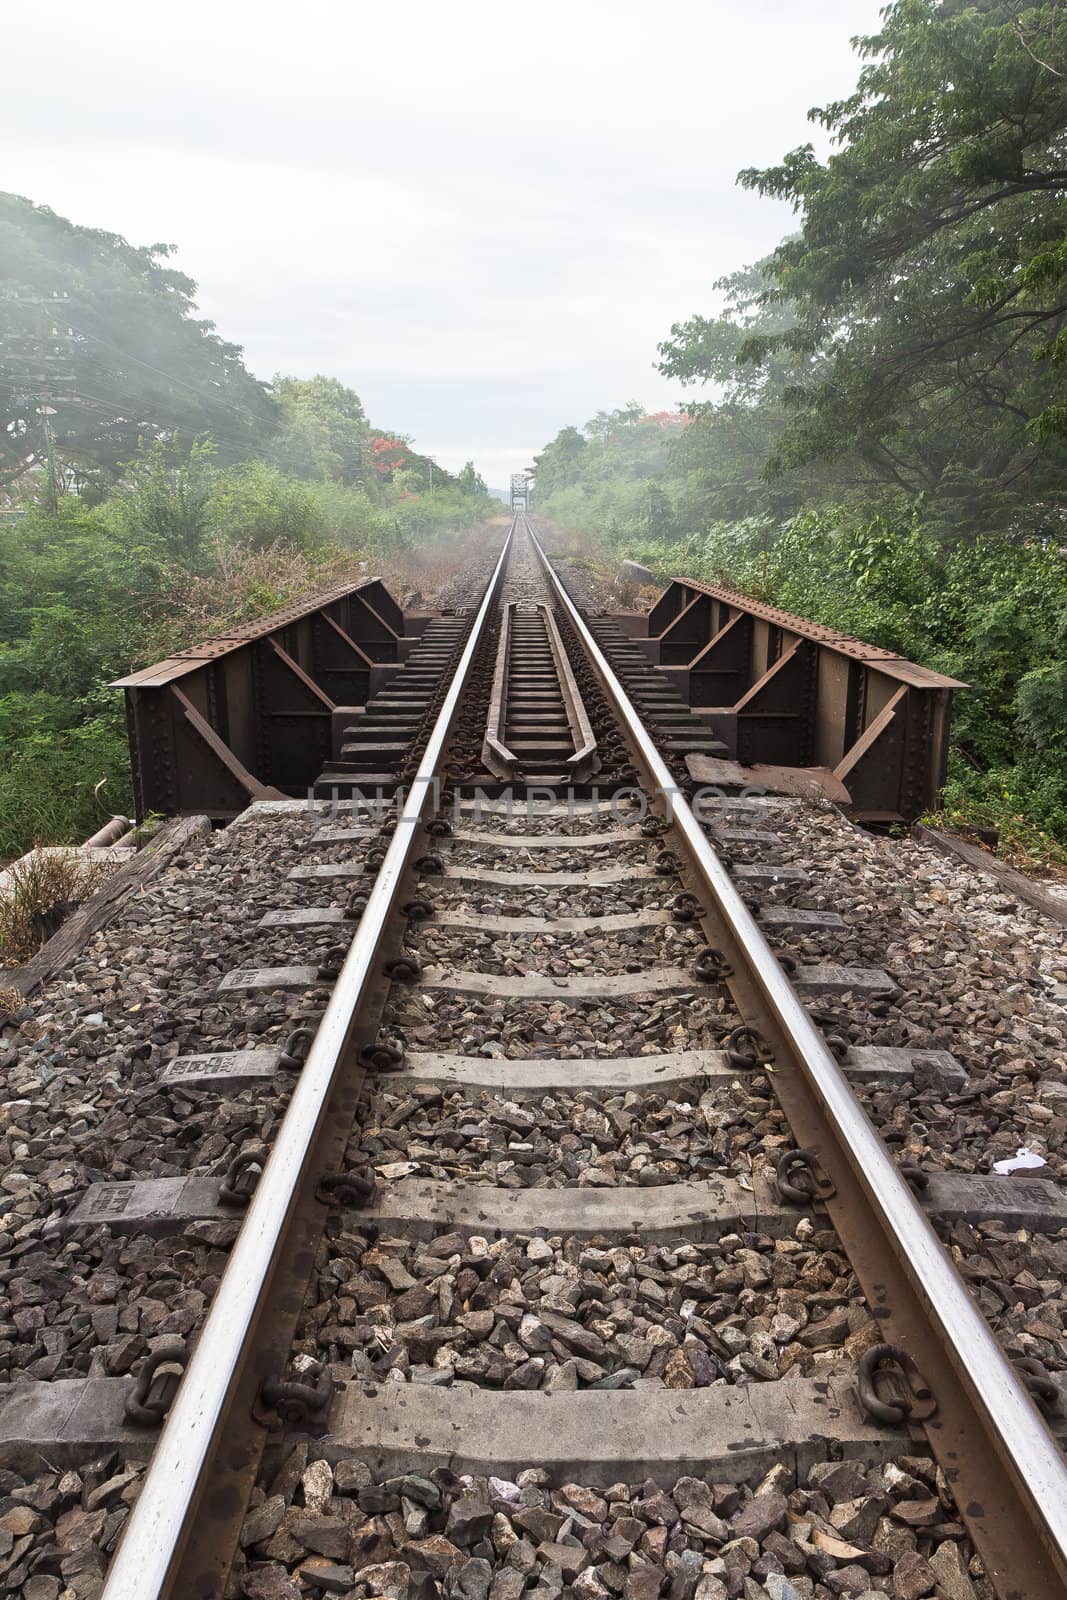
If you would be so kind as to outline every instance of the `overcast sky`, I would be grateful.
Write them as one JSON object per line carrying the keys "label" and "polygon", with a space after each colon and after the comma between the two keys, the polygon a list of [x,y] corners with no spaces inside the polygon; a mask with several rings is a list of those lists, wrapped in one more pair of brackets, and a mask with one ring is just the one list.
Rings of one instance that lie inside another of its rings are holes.
{"label": "overcast sky", "polygon": [[560,428],[635,397],[652,410],[676,405],[682,391],[655,373],[656,346],[676,319],[715,308],[714,280],[767,252],[790,226],[790,210],[735,188],[738,167],[769,164],[818,133],[805,119],[808,108],[848,93],[859,70],[849,37],[877,27],[877,0],[819,0],[805,6],[768,0],[496,0],[286,0],[186,0],[178,7],[119,0],[51,0],[44,15],[23,7],[5,16],[0,184],[79,222],[121,233],[132,243],[175,242],[178,265],[198,281],[200,305],[259,375],[329,373],[358,389],[374,422],[407,434],[451,469],[471,455],[490,483],[499,486]]}

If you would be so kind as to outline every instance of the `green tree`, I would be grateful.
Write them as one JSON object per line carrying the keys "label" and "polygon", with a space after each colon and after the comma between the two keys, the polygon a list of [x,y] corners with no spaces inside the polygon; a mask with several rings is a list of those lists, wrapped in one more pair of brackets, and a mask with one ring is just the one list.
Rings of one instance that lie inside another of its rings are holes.
{"label": "green tree", "polygon": [[644,509],[646,532],[649,539],[659,539],[670,536],[672,519],[672,509],[670,500],[661,483],[654,479],[648,479],[645,485],[645,505]]}
{"label": "green tree", "polygon": [[456,483],[463,494],[475,498],[483,498],[488,496],[488,489],[484,479],[476,471],[473,461],[467,461],[461,471],[456,477]]}
{"label": "green tree", "polygon": [[625,406],[609,411],[599,411],[593,419],[586,423],[584,431],[591,438],[606,438],[623,428],[636,425],[644,415],[644,408],[639,401],[631,400]]}
{"label": "green tree", "polygon": [[264,549],[280,541],[286,541],[302,549],[310,548],[325,535],[325,519],[313,484],[286,475],[265,461],[250,461],[232,467],[216,475],[207,509],[214,533],[223,544],[242,545],[255,549]]}
{"label": "green tree", "polygon": [[[1067,12],[1057,0],[1027,6],[1015,0],[898,0],[886,9],[880,33],[856,41],[866,64],[853,96],[811,113],[839,147],[822,163],[807,144],[775,167],[741,173],[744,185],[793,204],[802,223],[771,257],[772,284],[759,297],[764,308],[789,306],[789,326],[752,332],[738,354],[759,373],[784,356],[801,368],[782,396],[792,415],[770,457],[773,470],[856,454],[872,478],[902,490],[957,500],[962,521],[1011,522],[1023,497],[1044,504],[1050,525],[1057,524],[1065,499],[1067,415],[1059,372],[1067,346]],[[684,366],[686,340],[675,337],[665,350],[667,366]]]}
{"label": "green tree", "polygon": [[[718,317],[695,316],[672,326],[670,339],[659,346],[661,372],[687,386],[710,386],[714,398],[688,402],[686,409],[694,424],[679,437],[672,452],[671,473],[678,483],[681,520],[686,525],[765,514],[790,515],[830,476],[823,470],[792,471],[786,480],[769,480],[765,468],[790,420],[787,392],[826,369],[825,356],[775,348],[775,339],[796,327],[795,307],[771,294],[775,285],[771,263],[767,260],[724,277],[713,286],[724,296]],[[840,492],[843,477],[866,485],[871,476],[854,457],[846,464],[838,461],[834,486]],[[759,364],[739,359],[747,344],[757,336],[766,342],[766,353]]]}
{"label": "green tree", "polygon": [[581,457],[587,442],[583,433],[576,426],[568,425],[561,429],[556,436],[534,460],[538,496],[545,497],[577,480]]}
{"label": "green tree", "polygon": [[125,476],[112,505],[122,525],[151,545],[156,545],[162,557],[193,569],[200,565],[211,524],[210,505],[213,488],[212,463],[216,448],[207,440],[196,440],[186,452],[177,440],[154,439],[135,461],[127,464]]}
{"label": "green tree", "polygon": [[240,348],[217,337],[212,324],[196,316],[196,283],[167,264],[172,246],[133,247],[117,235],[72,224],[44,207],[12,194],[0,194],[0,482],[11,483],[42,463],[46,448],[44,407],[50,407],[55,450],[67,482],[76,486],[113,481],[142,442],[179,433],[187,438],[210,434],[223,460],[249,455],[276,426],[276,408],[266,389],[244,368]]}
{"label": "green tree", "polygon": [[339,381],[320,374],[306,380],[276,374],[270,389],[281,411],[281,426],[268,451],[271,461],[283,471],[304,478],[339,482],[350,486],[365,485],[369,480],[369,428],[363,406],[356,392]]}

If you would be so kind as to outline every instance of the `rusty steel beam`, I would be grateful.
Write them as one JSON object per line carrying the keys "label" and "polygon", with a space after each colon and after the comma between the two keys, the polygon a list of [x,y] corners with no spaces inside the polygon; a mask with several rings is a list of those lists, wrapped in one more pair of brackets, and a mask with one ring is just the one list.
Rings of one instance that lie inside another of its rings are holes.
{"label": "rusty steel beam", "polygon": [[176,684],[170,684],[169,692],[179,704],[186,720],[225,770],[244,791],[249,800],[284,799],[280,791],[260,783],[238,760],[229,748]]}
{"label": "rusty steel beam", "polygon": [[965,683],[911,662],[893,652],[724,587],[687,577],[672,581],[646,618],[619,618],[650,659],[706,719],[740,766],[817,767],[831,773],[849,792],[848,812],[860,819],[909,822],[938,804],[945,777],[952,696]]}
{"label": "rusty steel beam", "polygon": [[[375,672],[400,661],[409,621],[378,577],[326,590],[254,622],[237,625],[217,636],[115,681],[124,690],[137,815],[204,813],[221,821],[241,811],[252,797],[302,794],[312,785],[331,749],[331,719],[334,706],[366,704]],[[426,619],[410,618],[416,635]]]}

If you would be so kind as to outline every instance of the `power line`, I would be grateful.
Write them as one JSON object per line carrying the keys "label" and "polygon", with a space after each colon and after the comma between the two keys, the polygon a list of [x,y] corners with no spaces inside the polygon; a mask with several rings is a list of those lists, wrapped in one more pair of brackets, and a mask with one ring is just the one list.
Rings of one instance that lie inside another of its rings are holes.
{"label": "power line", "polygon": [[65,317],[67,324],[74,332],[103,346],[136,365],[188,390],[199,397],[213,399],[217,404],[252,423],[259,423],[263,420],[249,409],[225,399],[209,390],[174,375],[123,350],[112,342],[79,327]]}
{"label": "power line", "polygon": [[[80,327],[71,320],[68,313],[69,301],[48,298],[32,300],[5,298],[0,300],[0,304],[47,306],[62,311],[61,321],[75,334],[98,344],[131,363],[164,379],[168,382],[184,389],[202,400],[209,400],[251,425],[261,425],[264,420],[249,408],[223,396],[202,385],[198,385],[145,361],[100,335]],[[65,336],[53,333],[52,338]],[[249,373],[250,381],[257,382]]]}
{"label": "power line", "polygon": [[[117,395],[109,399],[65,383],[60,394],[50,389],[49,397],[60,402],[71,400],[107,413],[116,424],[126,422],[131,426],[155,427],[175,432],[181,431],[177,422],[163,422],[157,416],[145,415],[143,403],[128,396]],[[235,438],[210,425],[203,430],[212,438],[237,450],[249,450],[249,440]],[[41,397],[27,390],[22,395],[22,403],[29,403]]]}
{"label": "power line", "polygon": [[[161,422],[157,419],[140,415],[136,407],[124,406],[122,399],[106,400],[100,397],[67,388],[64,395],[55,397],[61,401],[68,398],[96,411],[102,424],[109,422],[115,425],[125,424],[130,429],[156,430],[161,433],[166,432],[176,435],[180,430],[176,425]],[[230,448],[237,454],[247,456],[250,447],[248,438],[240,440],[212,428],[205,428],[204,433],[213,441]]]}

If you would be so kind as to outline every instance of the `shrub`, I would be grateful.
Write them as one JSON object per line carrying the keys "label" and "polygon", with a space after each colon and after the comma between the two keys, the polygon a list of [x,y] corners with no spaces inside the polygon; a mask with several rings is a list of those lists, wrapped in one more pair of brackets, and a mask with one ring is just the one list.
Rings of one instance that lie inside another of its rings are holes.
{"label": "shrub", "polygon": [[[5,752],[0,767],[0,856],[17,855],[34,839],[77,841],[94,833],[112,812],[128,812],[132,804],[128,751],[121,707],[115,703],[107,713],[95,716],[79,726],[33,731]],[[107,809],[102,810],[96,791],[101,780],[106,781]]]}
{"label": "shrub", "polygon": [[7,869],[5,886],[0,891],[0,959],[11,966],[23,964],[52,936],[75,905],[93,893],[116,870],[112,862],[80,856],[75,852],[38,847]]}

